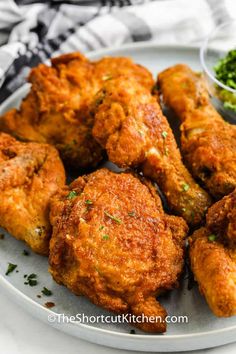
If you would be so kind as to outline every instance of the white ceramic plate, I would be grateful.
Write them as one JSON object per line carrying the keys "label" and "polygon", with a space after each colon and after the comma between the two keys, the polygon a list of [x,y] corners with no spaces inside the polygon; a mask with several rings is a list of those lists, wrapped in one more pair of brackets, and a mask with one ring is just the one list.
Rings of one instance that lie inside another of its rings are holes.
{"label": "white ceramic plate", "polygon": [[[188,323],[169,324],[167,333],[163,335],[150,335],[135,329],[136,334],[130,334],[130,326],[123,324],[105,324],[60,323],[54,319],[56,314],[74,315],[78,313],[88,315],[94,315],[109,314],[106,311],[92,304],[85,297],[76,297],[64,287],[56,284],[47,271],[48,266],[47,258],[36,255],[31,252],[29,257],[22,255],[23,250],[28,248],[22,243],[6,234],[5,240],[0,240],[0,283],[2,291],[33,315],[57,328],[74,336],[96,343],[118,348],[151,352],[162,351],[183,351],[206,348],[217,346],[235,341],[236,335],[236,318],[220,319],[214,317],[196,287],[189,291],[187,287],[187,280],[183,280],[181,288],[162,297],[161,301],[170,315],[188,315]],[[198,49],[190,47],[182,47],[160,46],[143,44],[125,46],[118,49],[108,49],[90,54],[90,58],[96,59],[105,55],[122,56],[130,56],[137,62],[149,68],[155,76],[161,70],[176,63],[181,62],[189,64],[193,69],[200,70]],[[4,102],[0,109],[0,114],[12,107],[16,107],[28,91],[28,85],[25,85]],[[24,274],[37,273],[39,284],[33,288],[24,284]],[[8,276],[4,276],[9,262],[18,264],[18,273],[14,272]],[[43,296],[39,299],[37,296],[45,286],[54,292],[52,297]],[[43,306],[48,300],[53,302],[57,305],[50,310]],[[51,321],[47,320],[49,315]]]}

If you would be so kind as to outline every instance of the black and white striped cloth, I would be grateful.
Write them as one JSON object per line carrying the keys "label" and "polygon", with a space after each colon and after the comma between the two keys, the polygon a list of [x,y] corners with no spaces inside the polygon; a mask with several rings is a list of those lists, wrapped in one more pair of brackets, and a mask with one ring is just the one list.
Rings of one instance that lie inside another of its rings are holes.
{"label": "black and white striped cloth", "polygon": [[0,0],[0,103],[19,87],[23,84],[31,67],[35,66],[51,57],[59,54],[78,50],[83,52],[87,52],[109,46],[119,46],[125,43],[143,41],[151,41],[161,44],[199,44],[213,28],[222,22],[236,16],[236,0],[105,0],[75,0],[67,1],[53,0],[49,1],[23,0]]}

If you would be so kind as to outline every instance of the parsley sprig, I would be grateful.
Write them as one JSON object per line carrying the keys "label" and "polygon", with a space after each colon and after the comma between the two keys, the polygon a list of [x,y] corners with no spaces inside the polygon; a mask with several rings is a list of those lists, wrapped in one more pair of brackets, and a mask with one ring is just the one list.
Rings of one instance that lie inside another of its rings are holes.
{"label": "parsley sprig", "polygon": [[12,263],[8,263],[8,267],[6,272],[5,275],[7,276],[14,271],[17,267],[17,265]]}

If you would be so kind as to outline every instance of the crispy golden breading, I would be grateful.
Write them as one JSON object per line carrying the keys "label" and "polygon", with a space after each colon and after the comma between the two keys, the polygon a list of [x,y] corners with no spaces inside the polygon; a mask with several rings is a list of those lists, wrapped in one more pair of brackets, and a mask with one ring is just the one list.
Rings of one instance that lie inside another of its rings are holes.
{"label": "crispy golden breading", "polygon": [[137,316],[143,314],[147,316],[161,316],[163,322],[151,323],[146,322],[139,325],[142,330],[153,332],[164,332],[166,328],[165,318],[166,312],[155,297],[163,291],[171,289],[177,285],[178,277],[182,270],[183,264],[183,242],[187,232],[187,226],[182,218],[164,214],[159,197],[150,182],[141,181],[129,173],[123,173],[117,174],[106,169],[101,169],[89,175],[80,177],[69,186],[63,189],[52,198],[50,218],[53,227],[53,233],[50,243],[50,271],[56,281],[65,285],[77,295],[85,295],[94,303],[117,313],[130,313]]}
{"label": "crispy golden breading", "polygon": [[210,208],[207,214],[207,220],[206,227],[197,230],[190,239],[190,257],[192,269],[195,277],[199,285],[200,290],[205,297],[211,309],[216,316],[225,317],[236,315],[236,192],[225,197]]}
{"label": "crispy golden breading", "polygon": [[236,127],[224,121],[212,105],[205,85],[202,78],[199,74],[195,73],[186,65],[176,65],[166,70],[159,74],[158,81],[163,97],[165,103],[174,110],[182,122],[181,127],[181,141],[183,154],[188,167],[195,177],[200,179],[204,185],[214,197],[218,199],[232,192],[236,186]]}
{"label": "crispy golden breading", "polygon": [[102,151],[100,146],[93,138],[91,132],[93,121],[90,113],[90,105],[96,93],[102,86],[104,82],[114,76],[117,76],[123,73],[132,76],[143,85],[151,90],[154,83],[151,73],[128,58],[105,58],[97,62],[91,62],[78,52],[60,56],[51,60],[52,66],[41,64],[32,70],[29,76],[29,81],[32,85],[30,92],[23,101],[19,110],[14,109],[4,115],[0,120],[0,129],[15,136],[21,140],[28,141],[33,141],[53,144],[58,148],[64,161],[69,165],[76,167],[91,167],[96,165],[102,158]]}
{"label": "crispy golden breading", "polygon": [[110,160],[111,161],[121,167],[138,167],[146,176],[150,177],[158,183],[168,202],[170,209],[176,214],[181,216],[191,225],[195,225],[201,222],[207,209],[211,203],[211,200],[207,193],[199,187],[183,164],[180,153],[178,149],[171,129],[166,119],[163,115],[156,99],[146,88],[140,85],[134,79],[127,77],[120,77],[106,83],[103,89],[98,93],[96,102],[94,106],[95,123],[94,121],[93,135],[96,139],[106,150]]}
{"label": "crispy golden breading", "polygon": [[[137,81],[140,85],[144,86],[147,90],[151,91],[154,87],[155,82],[151,73],[144,67],[138,64],[135,64],[130,58],[124,57],[105,57],[98,61],[93,62],[95,74],[95,76],[99,82],[99,88],[100,90],[105,82],[115,78],[119,76],[124,76],[131,77]],[[96,89],[96,94],[98,91]],[[93,97],[90,98],[93,99]]]}
{"label": "crispy golden breading", "polygon": [[65,174],[63,165],[55,148],[49,145],[34,143],[22,143],[17,141],[12,137],[4,133],[0,133],[0,193],[1,197],[0,210],[0,226],[4,228],[16,238],[24,241],[36,252],[42,254],[48,254],[49,248],[49,239],[51,235],[51,228],[49,220],[49,201],[52,195],[65,184]]}

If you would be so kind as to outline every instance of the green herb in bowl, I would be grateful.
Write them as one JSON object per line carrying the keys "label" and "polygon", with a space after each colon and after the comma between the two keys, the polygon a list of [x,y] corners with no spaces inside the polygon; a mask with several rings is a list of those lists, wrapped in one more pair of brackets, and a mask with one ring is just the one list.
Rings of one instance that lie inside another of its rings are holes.
{"label": "green herb in bowl", "polygon": [[[233,89],[236,90],[236,49],[229,51],[225,57],[220,59],[216,65],[214,67],[215,75],[216,79],[228,87]],[[229,91],[218,86],[216,88],[216,93],[218,97],[224,104],[224,108],[234,110],[236,113],[236,97],[235,93]]]}

